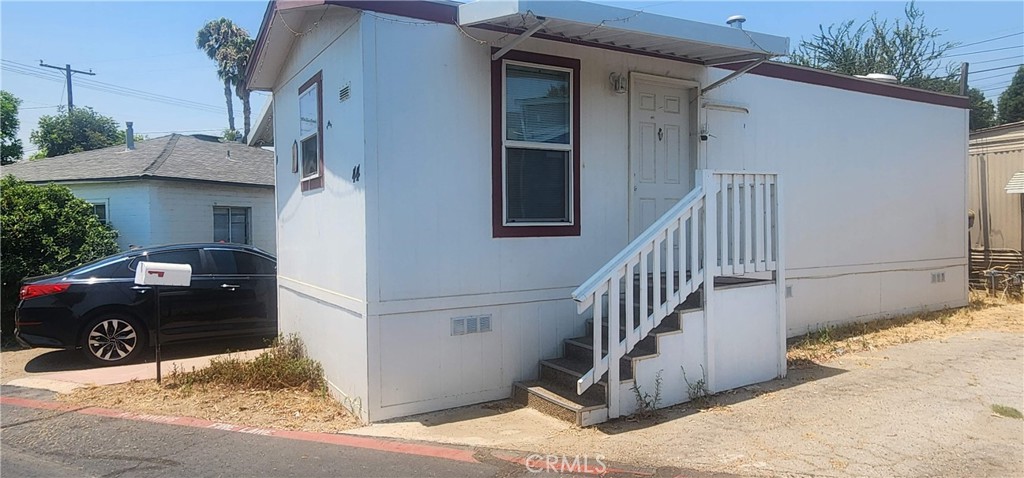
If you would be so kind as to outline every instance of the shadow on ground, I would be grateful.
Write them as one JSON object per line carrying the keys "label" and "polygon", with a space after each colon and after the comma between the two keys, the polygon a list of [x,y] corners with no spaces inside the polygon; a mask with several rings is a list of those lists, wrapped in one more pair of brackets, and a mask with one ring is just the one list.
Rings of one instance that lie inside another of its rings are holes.
{"label": "shadow on ground", "polygon": [[[613,435],[645,428],[669,421],[679,420],[704,411],[730,406],[779,391],[800,386],[804,384],[840,375],[848,370],[830,367],[807,361],[790,368],[785,378],[772,380],[721,392],[711,396],[658,410],[653,416],[641,418],[636,416],[624,417],[594,426],[595,428],[608,435]],[[622,400],[629,399],[625,395]]]}
{"label": "shadow on ground", "polygon": [[[778,391],[800,386],[804,384],[836,376],[848,372],[842,369],[829,367],[808,361],[802,361],[789,369],[786,377],[722,392],[702,400],[687,402],[658,410],[653,416],[642,418],[634,416],[619,418],[594,427],[606,434],[612,435],[653,426],[668,421],[682,419],[702,411],[732,405]],[[424,426],[429,427],[474,420],[503,414],[522,408],[508,399],[449,410],[387,420],[381,423],[418,422]],[[633,399],[623,395],[622,400]]]}
{"label": "shadow on ground", "polygon": [[[170,344],[161,346],[161,362],[174,360],[258,349],[266,347],[272,338],[258,337],[207,340],[185,343]],[[25,364],[25,372],[33,373],[59,372],[89,369],[98,367],[89,362],[84,356],[80,350],[55,350],[40,354]],[[150,347],[142,357],[141,361],[135,363],[155,363],[155,349]]]}

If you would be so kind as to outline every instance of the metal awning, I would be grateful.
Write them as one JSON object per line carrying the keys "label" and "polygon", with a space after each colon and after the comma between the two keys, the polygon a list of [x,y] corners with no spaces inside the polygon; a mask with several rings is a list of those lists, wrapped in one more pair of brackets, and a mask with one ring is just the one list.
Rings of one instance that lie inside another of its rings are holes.
{"label": "metal awning", "polygon": [[1004,188],[1006,193],[1013,194],[1024,194],[1024,170],[1015,173],[1008,182]]}
{"label": "metal awning", "polygon": [[788,54],[789,38],[748,31],[738,28],[709,24],[632,10],[579,1],[505,0],[478,0],[458,6],[459,25],[529,33],[542,38],[548,36],[582,43],[608,46],[620,49],[675,57],[697,62],[708,66],[774,57]]}

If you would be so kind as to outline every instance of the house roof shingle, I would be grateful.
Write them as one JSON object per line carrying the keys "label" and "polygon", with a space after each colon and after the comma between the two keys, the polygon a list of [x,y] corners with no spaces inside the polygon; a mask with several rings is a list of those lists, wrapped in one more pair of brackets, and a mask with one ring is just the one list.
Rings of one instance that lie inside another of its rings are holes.
{"label": "house roof shingle", "polygon": [[2,175],[11,174],[27,182],[60,182],[151,178],[158,179],[176,179],[264,186],[274,186],[274,152],[236,143],[222,143],[210,136],[172,134],[135,143],[135,149],[128,150],[122,145],[31,161],[20,161],[2,168]]}

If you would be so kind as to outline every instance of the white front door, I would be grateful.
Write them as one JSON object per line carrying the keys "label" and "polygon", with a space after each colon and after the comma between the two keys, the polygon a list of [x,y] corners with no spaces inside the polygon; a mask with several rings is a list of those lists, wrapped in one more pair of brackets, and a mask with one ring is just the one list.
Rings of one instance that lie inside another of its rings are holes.
{"label": "white front door", "polygon": [[631,89],[630,114],[630,141],[631,197],[629,226],[631,238],[635,238],[690,191],[693,186],[693,166],[691,158],[689,90],[681,86],[637,79]]}

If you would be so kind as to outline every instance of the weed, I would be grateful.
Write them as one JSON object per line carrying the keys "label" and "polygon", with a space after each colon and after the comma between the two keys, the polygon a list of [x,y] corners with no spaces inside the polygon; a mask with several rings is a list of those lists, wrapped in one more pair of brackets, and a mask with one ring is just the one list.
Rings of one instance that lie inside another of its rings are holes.
{"label": "weed", "polygon": [[1015,408],[1003,405],[993,404],[991,407],[992,411],[998,415],[1009,418],[1024,419],[1024,415],[1020,411]]}
{"label": "weed", "polygon": [[702,364],[700,366],[702,371],[701,378],[692,383],[688,379],[684,368],[680,367],[682,371],[684,380],[687,386],[687,392],[690,402],[700,408],[706,407],[708,403],[708,398],[710,395],[706,380],[706,372]]}
{"label": "weed", "polygon": [[655,388],[653,396],[646,392],[642,391],[640,386],[635,381],[632,389],[636,402],[636,411],[633,415],[637,418],[642,419],[652,418],[656,416],[658,407],[661,400],[662,374],[663,370],[659,370],[656,375],[654,388]]}
{"label": "weed", "polygon": [[295,388],[326,393],[326,384],[324,380],[322,365],[306,357],[305,348],[301,340],[295,334],[276,338],[269,349],[250,361],[245,361],[231,356],[213,359],[207,368],[189,371],[173,370],[169,378],[173,385],[187,391],[196,385],[211,384],[238,386],[250,389],[268,390],[291,389]]}

